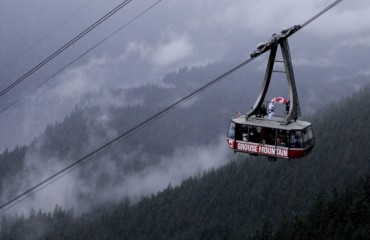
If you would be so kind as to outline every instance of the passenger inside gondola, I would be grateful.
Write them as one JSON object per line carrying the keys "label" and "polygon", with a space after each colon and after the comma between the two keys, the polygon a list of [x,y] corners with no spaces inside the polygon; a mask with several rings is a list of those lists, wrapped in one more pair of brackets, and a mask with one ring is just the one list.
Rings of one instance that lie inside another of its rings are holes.
{"label": "passenger inside gondola", "polygon": [[235,134],[235,139],[238,140],[242,140],[242,133],[243,135],[242,128],[239,126],[241,125],[236,125]]}
{"label": "passenger inside gondola", "polygon": [[298,148],[302,148],[303,146],[302,138],[302,134],[301,131],[293,131],[295,130],[291,131],[291,139],[290,144],[291,142],[291,147]]}
{"label": "passenger inside gondola", "polygon": [[261,127],[250,126],[249,131],[249,141],[252,142],[256,143],[260,143]]}
{"label": "passenger inside gondola", "polygon": [[275,145],[275,129],[269,128],[263,128],[264,134],[263,134],[264,136],[265,144],[270,145]]}
{"label": "passenger inside gondola", "polygon": [[277,146],[284,147],[288,147],[288,142],[287,131],[285,130],[277,129]]}

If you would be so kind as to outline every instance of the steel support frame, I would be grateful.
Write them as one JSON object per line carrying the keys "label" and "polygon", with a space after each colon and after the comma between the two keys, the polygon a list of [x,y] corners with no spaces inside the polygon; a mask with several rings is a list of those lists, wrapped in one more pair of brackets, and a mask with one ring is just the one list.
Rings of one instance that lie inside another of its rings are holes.
{"label": "steel support frame", "polygon": [[278,46],[280,45],[281,50],[287,79],[288,83],[289,93],[290,106],[289,111],[285,119],[285,124],[289,124],[290,122],[295,121],[300,117],[300,109],[298,95],[294,76],[293,67],[290,54],[289,46],[287,38],[282,38],[284,39],[279,39],[279,44],[277,44],[271,48],[264,79],[260,93],[251,111],[246,114],[246,120],[253,115],[257,115],[261,111],[261,107],[266,96],[270,83],[274,65]]}

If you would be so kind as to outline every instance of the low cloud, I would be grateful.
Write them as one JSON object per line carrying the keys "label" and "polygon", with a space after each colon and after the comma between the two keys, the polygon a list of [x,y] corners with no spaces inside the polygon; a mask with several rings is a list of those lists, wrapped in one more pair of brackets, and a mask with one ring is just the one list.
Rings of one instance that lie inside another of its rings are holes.
{"label": "low cloud", "polygon": [[[360,48],[364,47],[366,48],[370,48],[370,32],[368,33],[353,39],[349,40],[345,40],[338,42],[340,43],[336,45],[337,49],[337,50],[341,48]],[[369,28],[370,30],[370,27]]]}
{"label": "low cloud", "polygon": [[172,156],[163,157],[159,164],[145,169],[139,173],[131,176],[125,184],[124,189],[129,189],[129,195],[136,198],[156,192],[165,188],[171,183],[172,186],[179,185],[183,180],[192,176],[197,176],[201,174],[205,171],[213,168],[217,168],[227,163],[230,152],[226,143],[224,137],[220,137],[213,145],[206,145],[195,147],[190,147],[178,148]]}
{"label": "low cloud", "polygon": [[147,60],[156,68],[163,68],[180,62],[192,55],[194,51],[194,47],[191,42],[190,38],[185,34],[180,35],[172,32],[168,32],[170,33],[165,33],[159,43],[153,44],[142,42],[132,42],[128,45],[127,50],[128,54],[136,54],[142,60]]}
{"label": "low cloud", "polygon": [[162,67],[170,65],[178,62],[184,59],[192,54],[194,50],[194,48],[190,41],[189,37],[186,35],[180,35],[170,34],[167,40],[160,44],[157,48],[153,53],[151,60],[154,65],[158,65]]}
{"label": "low cloud", "polygon": [[[76,213],[87,211],[91,207],[97,204],[103,204],[116,201],[127,197],[134,202],[139,200],[143,196],[148,196],[164,189],[170,184],[173,186],[179,185],[183,180],[192,176],[199,176],[205,171],[222,166],[228,162],[230,152],[226,143],[224,137],[220,137],[210,145],[190,146],[179,148],[170,156],[164,156],[155,164],[150,164],[143,168],[125,174],[122,168],[125,162],[129,163],[141,157],[139,152],[135,152],[122,156],[121,162],[114,161],[106,157],[101,157],[81,166],[72,172],[64,176],[25,200],[9,210],[7,213],[28,214],[31,209],[40,209],[44,211],[52,211],[56,205],[60,206],[65,209],[69,209],[74,208]],[[2,195],[2,203],[46,178],[65,167],[67,163],[58,159],[52,159],[42,160],[37,150],[26,155],[26,174],[9,179],[3,186],[7,188]],[[148,161],[153,161],[148,156]]]}

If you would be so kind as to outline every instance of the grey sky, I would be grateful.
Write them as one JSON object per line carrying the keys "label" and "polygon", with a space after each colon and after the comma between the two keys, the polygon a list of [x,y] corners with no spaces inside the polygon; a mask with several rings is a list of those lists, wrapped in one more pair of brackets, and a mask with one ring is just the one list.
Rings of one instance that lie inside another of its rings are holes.
{"label": "grey sky", "polygon": [[[47,124],[61,119],[77,105],[87,93],[101,93],[101,100],[108,102],[114,101],[107,97],[109,89],[126,88],[157,82],[165,74],[185,66],[202,66],[216,61],[241,59],[246,59],[258,43],[265,41],[275,32],[279,32],[283,27],[302,23],[333,2],[328,0],[284,0],[280,1],[268,0],[257,1],[247,0],[199,0],[195,1],[173,0],[163,0],[159,5],[135,22],[97,48],[81,60],[53,79],[44,87],[11,110],[0,116],[1,128],[0,149],[26,143],[41,132]],[[40,39],[77,11],[90,2],[90,5],[55,31],[50,36],[0,72],[0,87],[3,88],[11,83],[121,2],[117,0],[105,1],[82,0],[84,1],[1,0],[0,19],[0,38],[3,46],[0,51],[0,66],[2,67]],[[369,58],[363,54],[370,49],[370,2],[366,0],[345,0],[291,38],[290,42],[295,64],[323,66],[350,66],[359,73],[369,73]],[[134,0],[123,9],[84,38],[26,80],[2,98],[1,107],[8,100],[16,97],[55,72],[156,1],[150,0]],[[356,53],[361,59],[356,63]]]}

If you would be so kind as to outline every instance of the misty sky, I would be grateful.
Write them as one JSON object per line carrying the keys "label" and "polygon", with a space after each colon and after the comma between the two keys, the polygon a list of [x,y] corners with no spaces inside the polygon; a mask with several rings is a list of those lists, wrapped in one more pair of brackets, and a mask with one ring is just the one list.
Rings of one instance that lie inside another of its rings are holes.
{"label": "misty sky", "polygon": [[[150,83],[158,83],[165,74],[185,66],[203,66],[218,61],[247,59],[258,43],[268,40],[272,33],[277,33],[284,27],[303,23],[332,2],[328,0],[313,0],[283,1],[265,0],[258,1],[246,0],[162,0],[157,6],[102,44],[76,63],[49,81],[46,85],[0,116],[0,149],[7,147],[12,148],[17,144],[26,144],[43,131],[46,125],[62,119],[77,105],[86,104],[82,100],[86,94],[99,94],[98,104],[123,104],[110,97],[109,90],[120,88],[129,88]],[[78,1],[64,0],[55,1],[33,0],[1,0],[0,17],[0,37],[2,45],[0,52],[0,88],[6,87],[116,6],[121,2],[116,0],[104,1],[82,0]],[[341,67],[350,68],[354,74],[369,74],[370,26],[370,0],[345,0],[337,6],[296,34],[289,40],[294,64],[330,67]],[[2,97],[1,108],[28,91],[35,86],[78,57],[85,51],[156,2],[152,0],[134,0],[124,8],[11,91]]]}

